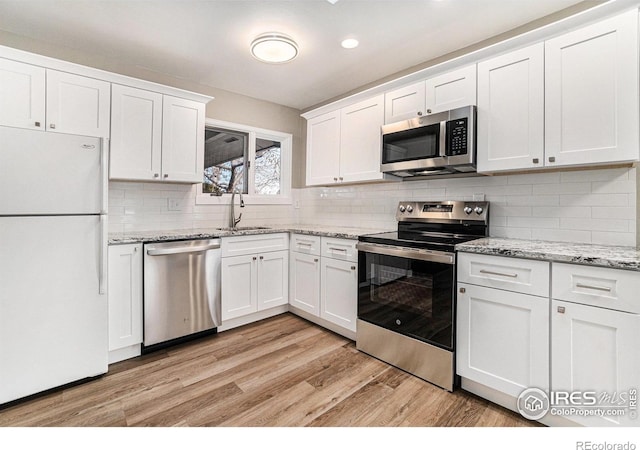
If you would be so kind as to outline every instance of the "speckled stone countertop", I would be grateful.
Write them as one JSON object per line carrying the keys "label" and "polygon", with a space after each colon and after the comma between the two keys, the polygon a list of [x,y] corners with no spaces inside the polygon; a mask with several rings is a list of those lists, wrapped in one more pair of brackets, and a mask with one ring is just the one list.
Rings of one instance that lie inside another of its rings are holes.
{"label": "speckled stone countertop", "polygon": [[357,239],[360,235],[383,232],[388,230],[348,227],[313,225],[296,225],[275,225],[267,227],[239,227],[234,231],[227,228],[217,228],[136,232],[121,232],[109,233],[109,244],[122,244],[144,242],[155,242],[194,239],[203,239],[233,236],[250,235],[283,232],[289,232],[329,237],[352,239]]}
{"label": "speckled stone countertop", "polygon": [[483,238],[456,245],[456,251],[492,255],[514,257],[589,265],[640,271],[640,249],[634,247],[612,246],[544,241],[495,238]]}

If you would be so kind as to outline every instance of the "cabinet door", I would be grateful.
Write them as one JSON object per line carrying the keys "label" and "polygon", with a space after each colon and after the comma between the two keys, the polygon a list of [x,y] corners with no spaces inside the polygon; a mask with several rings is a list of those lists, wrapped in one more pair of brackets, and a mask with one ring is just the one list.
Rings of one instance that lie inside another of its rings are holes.
{"label": "cabinet door", "polygon": [[413,118],[417,116],[425,114],[425,82],[423,81],[385,93],[385,124],[392,123]]}
{"label": "cabinet door", "polygon": [[110,131],[110,83],[95,79],[53,70],[46,70],[46,109],[47,123],[46,127],[47,131],[108,138]]}
{"label": "cabinet door", "polygon": [[380,95],[370,99],[341,109],[340,160],[340,172],[339,181],[349,182],[358,181],[380,180],[384,175],[380,172],[381,152],[381,127],[384,121],[384,95]]}
{"label": "cabinet door", "polygon": [[110,165],[110,178],[115,179],[142,180],[159,180],[161,168],[162,132],[162,94],[114,84],[112,89]]}
{"label": "cabinet door", "polygon": [[307,149],[306,172],[306,184],[310,186],[313,185],[320,185],[333,183],[338,181],[340,157],[340,111],[334,111],[309,119],[307,123]]}
{"label": "cabinet door", "polygon": [[297,252],[291,252],[290,273],[290,277],[289,303],[293,306],[308,312],[316,316],[320,316],[320,256],[305,254]]}
{"label": "cabinet door", "polygon": [[426,113],[430,114],[453,109],[470,105],[476,105],[476,65],[474,64],[426,80]]}
{"label": "cabinet door", "polygon": [[258,310],[263,310],[288,303],[289,278],[289,251],[283,250],[284,251],[271,252],[260,254],[258,258],[257,284]]}
{"label": "cabinet door", "polygon": [[0,58],[0,125],[45,130],[45,72],[44,68]]}
{"label": "cabinet door", "polygon": [[357,304],[357,263],[346,261],[342,261],[323,257],[321,260],[321,312],[320,316],[324,319],[343,327],[353,332],[356,332]]}
{"label": "cabinet door", "polygon": [[253,313],[258,310],[257,303],[257,255],[246,255],[226,258],[222,258],[221,269],[221,287],[222,321]]}
{"label": "cabinet door", "polygon": [[544,45],[540,43],[482,62],[478,64],[477,145],[477,172],[488,172],[515,169],[523,169],[543,166],[544,146]]}
{"label": "cabinet door", "polygon": [[163,105],[162,158],[162,181],[199,183],[203,181],[204,159],[204,137],[205,105],[198,102],[167,96],[163,96]]}
{"label": "cabinet door", "polygon": [[525,388],[536,387],[546,391],[549,387],[549,300],[546,298],[488,288],[458,282],[457,311],[457,374],[516,398]]}
{"label": "cabinet door", "polygon": [[[552,300],[552,366],[551,387],[553,391],[595,391],[598,397],[601,393],[613,394],[628,393],[630,388],[637,389],[640,384],[640,355],[636,347],[640,341],[640,315],[626,313],[595,307],[560,301]],[[617,417],[592,417],[572,416],[568,418],[582,424],[590,426],[623,425],[629,426],[638,425],[638,419],[632,420],[628,410],[625,415]]]}
{"label": "cabinet door", "polygon": [[117,245],[109,246],[108,288],[109,320],[109,352],[118,349],[142,343],[142,279],[143,275],[142,254],[142,244],[134,244],[130,245]]}
{"label": "cabinet door", "polygon": [[638,39],[637,35],[638,19],[637,9],[547,41],[545,51],[545,135],[546,165],[554,166],[639,160],[638,145]]}

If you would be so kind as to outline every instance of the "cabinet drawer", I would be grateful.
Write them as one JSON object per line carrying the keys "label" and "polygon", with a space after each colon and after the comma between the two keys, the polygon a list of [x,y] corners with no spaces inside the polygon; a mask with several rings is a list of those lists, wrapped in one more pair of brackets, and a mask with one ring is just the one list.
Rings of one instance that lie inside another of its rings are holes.
{"label": "cabinet drawer", "polygon": [[640,313],[640,298],[638,294],[640,290],[640,273],[633,271],[559,263],[552,263],[552,298],[565,301],[584,304],[633,313]]}
{"label": "cabinet drawer", "polygon": [[258,253],[284,250],[288,250],[289,246],[289,233],[275,233],[273,234],[264,234],[240,236],[223,237],[221,244],[221,257],[237,256]]}
{"label": "cabinet drawer", "polygon": [[336,238],[322,237],[321,240],[321,256],[326,257],[353,262],[357,262],[358,253],[356,248],[357,240]]}
{"label": "cabinet drawer", "polygon": [[290,249],[294,251],[306,254],[316,255],[320,255],[320,251],[321,239],[319,236],[315,236],[303,234],[291,234],[290,241]]}
{"label": "cabinet drawer", "polygon": [[507,257],[464,253],[459,253],[458,258],[458,281],[473,284],[533,295],[548,297],[549,293],[549,263],[544,261],[538,261]]}

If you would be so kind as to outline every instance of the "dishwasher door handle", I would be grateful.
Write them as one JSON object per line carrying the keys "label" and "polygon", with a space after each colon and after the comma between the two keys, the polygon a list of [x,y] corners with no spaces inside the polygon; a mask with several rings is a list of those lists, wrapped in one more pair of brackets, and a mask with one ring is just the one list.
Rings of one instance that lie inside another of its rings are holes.
{"label": "dishwasher door handle", "polygon": [[165,248],[157,249],[151,248],[147,250],[147,255],[152,256],[158,256],[178,254],[189,253],[195,253],[220,248],[220,243],[212,244],[198,246],[190,246],[170,248]]}

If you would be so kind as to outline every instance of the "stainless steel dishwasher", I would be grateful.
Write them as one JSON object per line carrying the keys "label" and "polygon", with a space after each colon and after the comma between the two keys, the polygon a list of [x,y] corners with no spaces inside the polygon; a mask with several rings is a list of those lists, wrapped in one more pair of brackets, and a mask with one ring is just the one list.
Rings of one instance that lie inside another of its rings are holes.
{"label": "stainless steel dishwasher", "polygon": [[209,330],[214,333],[221,322],[220,256],[220,239],[198,240],[144,244],[144,347],[154,346],[172,340]]}

